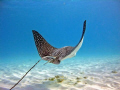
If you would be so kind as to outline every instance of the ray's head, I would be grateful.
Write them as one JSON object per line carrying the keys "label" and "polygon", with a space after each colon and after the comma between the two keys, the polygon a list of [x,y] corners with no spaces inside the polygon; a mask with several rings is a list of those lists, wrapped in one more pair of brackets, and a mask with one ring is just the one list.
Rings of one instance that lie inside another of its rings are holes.
{"label": "ray's head", "polygon": [[60,60],[55,60],[51,63],[56,64],[60,64]]}

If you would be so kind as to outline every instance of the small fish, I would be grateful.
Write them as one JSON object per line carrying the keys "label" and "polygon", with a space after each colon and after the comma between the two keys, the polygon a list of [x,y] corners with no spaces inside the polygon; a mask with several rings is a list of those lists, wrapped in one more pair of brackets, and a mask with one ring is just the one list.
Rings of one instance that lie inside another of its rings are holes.
{"label": "small fish", "polygon": [[81,38],[79,42],[75,47],[67,46],[60,48],[56,48],[49,44],[42,36],[43,35],[40,35],[37,31],[33,30],[32,30],[34,38],[35,44],[37,48],[39,54],[42,59],[54,64],[60,64],[61,61],[65,59],[70,58],[75,56],[77,52],[80,48],[82,46],[84,35],[86,28],[86,21],[85,19],[83,26],[83,30]]}

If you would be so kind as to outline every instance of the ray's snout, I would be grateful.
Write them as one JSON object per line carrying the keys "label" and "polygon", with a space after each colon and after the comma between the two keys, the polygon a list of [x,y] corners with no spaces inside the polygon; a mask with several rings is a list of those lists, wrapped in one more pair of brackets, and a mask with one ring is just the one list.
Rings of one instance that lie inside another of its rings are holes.
{"label": "ray's snout", "polygon": [[55,64],[60,64],[60,60],[56,60],[51,63]]}

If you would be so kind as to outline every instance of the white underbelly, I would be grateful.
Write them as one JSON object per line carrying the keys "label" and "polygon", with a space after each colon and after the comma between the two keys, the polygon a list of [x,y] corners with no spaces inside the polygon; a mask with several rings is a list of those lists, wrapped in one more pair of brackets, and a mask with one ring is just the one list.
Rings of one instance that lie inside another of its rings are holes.
{"label": "white underbelly", "polygon": [[75,56],[77,52],[80,48],[81,47],[83,42],[83,37],[82,39],[78,46],[68,55],[61,60],[63,60],[69,58],[71,58]]}

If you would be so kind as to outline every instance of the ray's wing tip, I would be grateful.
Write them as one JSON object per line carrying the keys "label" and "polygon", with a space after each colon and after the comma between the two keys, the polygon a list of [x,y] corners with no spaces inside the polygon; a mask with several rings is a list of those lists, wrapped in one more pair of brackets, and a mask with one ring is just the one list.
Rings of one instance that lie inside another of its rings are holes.
{"label": "ray's wing tip", "polygon": [[86,21],[85,19],[83,26],[83,31],[87,30],[86,29]]}
{"label": "ray's wing tip", "polygon": [[38,31],[32,30],[32,33],[34,33]]}
{"label": "ray's wing tip", "polygon": [[86,25],[86,19],[84,22],[84,25]]}

